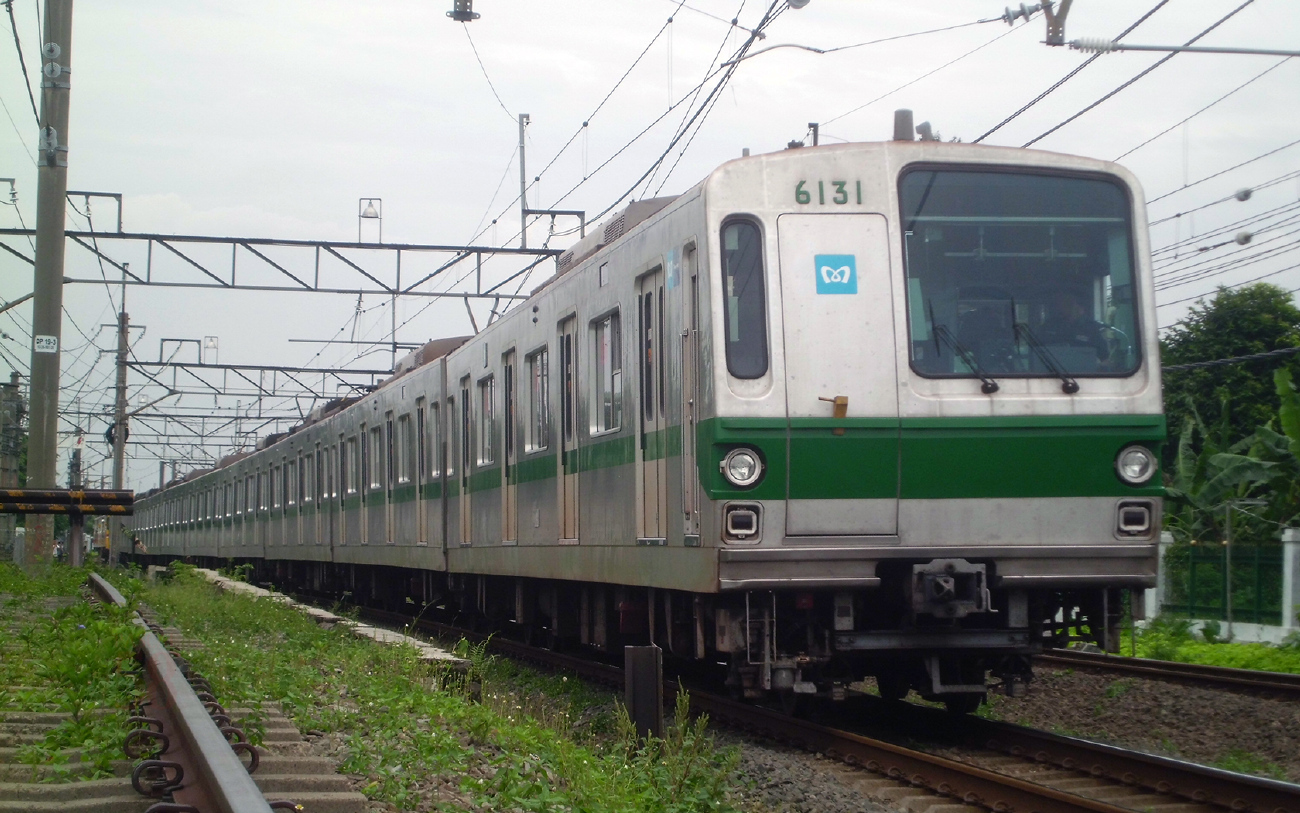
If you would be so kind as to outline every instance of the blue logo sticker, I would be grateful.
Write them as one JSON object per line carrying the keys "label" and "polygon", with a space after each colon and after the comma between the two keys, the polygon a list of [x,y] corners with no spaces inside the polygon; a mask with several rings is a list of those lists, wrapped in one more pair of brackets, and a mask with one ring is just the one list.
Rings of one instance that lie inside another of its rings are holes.
{"label": "blue logo sticker", "polygon": [[816,294],[856,294],[858,290],[855,255],[815,255],[814,260],[816,276]]}

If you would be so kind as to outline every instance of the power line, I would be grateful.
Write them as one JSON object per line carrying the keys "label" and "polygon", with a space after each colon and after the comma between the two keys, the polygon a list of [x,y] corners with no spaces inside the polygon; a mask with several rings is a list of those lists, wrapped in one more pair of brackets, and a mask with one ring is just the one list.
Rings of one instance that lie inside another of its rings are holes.
{"label": "power line", "polygon": [[[1084,108],[1023,145],[1026,148],[1034,144],[1076,120],[1119,93],[1173,58],[1178,52],[1171,52],[1133,77]],[[1246,0],[1242,4],[1185,43],[1184,47],[1192,45],[1252,3],[1255,0]]]}
{"label": "power line", "polygon": [[[1163,218],[1149,222],[1147,226],[1155,226],[1181,217],[1237,198],[1236,192],[1197,207]],[[1252,192],[1262,190],[1295,178],[1300,177],[1300,171],[1294,171],[1248,188]]]}
{"label": "power line", "polygon": [[[1181,286],[1190,282],[1199,280],[1218,275],[1293,251],[1300,247],[1300,241],[1293,241],[1280,246],[1276,246],[1266,250],[1223,262],[1219,265],[1190,272],[1184,276],[1157,284],[1155,290],[1162,291]],[[1273,239],[1280,239],[1295,234],[1297,229]]]}
{"label": "power line", "polygon": [[[1221,286],[1221,289],[1225,289],[1229,290],[1241,287],[1300,267],[1300,264],[1295,264],[1258,277],[1228,286]],[[1213,292],[1204,293],[1169,302],[1161,303],[1157,304],[1157,309],[1194,300],[1201,299]],[[1292,289],[1291,293],[1300,290],[1300,288]]]}
{"label": "power line", "polygon": [[1228,168],[1205,177],[1147,201],[1148,205],[1156,202],[1215,178],[1223,175],[1299,144],[1300,138],[1282,146]]}
{"label": "power line", "polygon": [[[1072,70],[1044,91],[973,141],[972,143],[979,143],[1030,109],[1094,62],[1102,54],[1094,54]],[[1155,7],[1146,13],[1113,40],[1117,42],[1144,22],[1166,4],[1170,0],[1160,0]]]}
{"label": "power line", "polygon": [[1026,27],[1021,25],[1020,29],[1013,28],[996,36],[977,47],[930,71],[883,94],[860,106],[822,122],[823,126],[839,120],[866,108],[912,85],[917,83],[950,66],[973,55],[1018,30],[1022,30]]}
{"label": "power line", "polygon": [[[580,126],[535,177],[543,177],[547,172],[589,126],[590,122],[614,94],[662,35],[670,23],[666,21],[648,43],[642,51],[586,118]],[[521,198],[517,195],[497,216],[494,221],[505,215]],[[473,243],[489,228],[483,226],[468,242]],[[582,178],[584,182],[595,173]]]}
{"label": "power line", "polygon": [[[1178,251],[1185,248],[1190,244],[1222,234],[1247,224],[1262,221],[1272,217],[1285,215],[1300,207],[1300,201],[1295,201],[1230,223],[1212,230],[1164,245],[1151,251],[1153,259],[1159,255]],[[1161,267],[1177,260],[1161,261]]]}
{"label": "power line", "polygon": [[[1260,236],[1294,224],[1300,219],[1300,214],[1289,213],[1281,219],[1247,232],[1249,239],[1243,243],[1235,237],[1209,245],[1199,247],[1194,251],[1181,258],[1167,259],[1152,267],[1159,271],[1153,275],[1158,285],[1161,278],[1176,276],[1191,269],[1210,263],[1218,262],[1223,258],[1207,256],[1212,251],[1228,246],[1237,246],[1239,250],[1253,249],[1278,238],[1261,241],[1255,240]],[[1289,208],[1295,209],[1300,204],[1296,204]]]}
{"label": "power line", "polygon": [[38,111],[22,51],[20,39],[17,29],[13,8],[13,0],[5,0],[5,4],[11,24],[15,45],[24,79],[24,87],[26,88],[34,117],[38,126],[40,125],[40,115]]}
{"label": "power line", "polygon": [[1300,352],[1300,346],[1277,349],[1270,351],[1229,358],[1167,366],[1162,366],[1162,372],[1167,372],[1214,367],[1282,357]]}
{"label": "power line", "polygon": [[488,85],[491,90],[494,97],[503,111],[509,116],[513,123],[515,117],[504,104],[499,95],[484,65],[471,36],[469,29],[468,24],[462,22],[462,26],[468,40],[477,62]]}
{"label": "power line", "polygon": [[1112,160],[1116,162],[1149,144],[1210,109],[1279,67],[1291,59],[1291,57],[1286,57],[1245,82],[1216,99],[1190,115],[1118,156]]}

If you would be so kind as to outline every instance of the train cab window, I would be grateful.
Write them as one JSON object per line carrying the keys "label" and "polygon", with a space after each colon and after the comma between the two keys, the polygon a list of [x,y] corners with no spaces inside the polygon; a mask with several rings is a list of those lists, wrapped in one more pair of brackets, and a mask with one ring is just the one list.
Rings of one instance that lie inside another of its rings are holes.
{"label": "train cab window", "polygon": [[619,313],[615,312],[593,323],[595,373],[592,392],[594,400],[591,411],[591,432],[595,434],[614,431],[620,428],[622,419],[622,388],[621,373],[622,351]]}
{"label": "train cab window", "polygon": [[734,220],[723,225],[722,232],[722,262],[724,311],[725,353],[729,374],[738,379],[758,379],[768,371],[767,323],[762,234],[757,224],[747,220]]}
{"label": "train cab window", "polygon": [[527,356],[529,380],[529,407],[526,443],[526,451],[532,452],[544,450],[549,447],[550,414],[549,407],[549,365],[548,352],[545,348]]}
{"label": "train cab window", "polygon": [[412,466],[414,439],[410,414],[398,416],[397,429],[396,450],[397,454],[396,467],[397,483],[402,484],[409,483],[413,479],[412,472]]}
{"label": "train cab window", "polygon": [[926,377],[1050,377],[1123,376],[1133,374],[1140,360],[1129,194],[1117,179],[989,170],[916,169],[904,173],[900,182],[912,370]]}
{"label": "train cab window", "polygon": [[493,463],[495,459],[495,417],[494,413],[495,395],[495,381],[493,376],[488,376],[478,382],[478,432],[479,446],[477,463],[481,466]]}

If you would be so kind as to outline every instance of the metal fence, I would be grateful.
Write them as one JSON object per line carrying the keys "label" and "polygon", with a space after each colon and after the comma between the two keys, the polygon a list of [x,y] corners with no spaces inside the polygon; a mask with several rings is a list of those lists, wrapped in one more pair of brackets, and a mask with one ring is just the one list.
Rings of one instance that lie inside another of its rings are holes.
{"label": "metal fence", "polygon": [[1162,611],[1174,615],[1207,620],[1227,620],[1229,606],[1234,621],[1267,625],[1283,625],[1283,553],[1281,545],[1275,544],[1233,544],[1231,551],[1231,602],[1225,577],[1229,553],[1227,547],[1219,544],[1173,545],[1166,551],[1164,565],[1165,590]]}

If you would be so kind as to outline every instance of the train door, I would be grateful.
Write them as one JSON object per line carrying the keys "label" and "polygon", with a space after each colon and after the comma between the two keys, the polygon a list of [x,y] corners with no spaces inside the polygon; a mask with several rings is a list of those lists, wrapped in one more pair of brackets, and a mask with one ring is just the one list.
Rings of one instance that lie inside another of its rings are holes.
{"label": "train door", "polygon": [[698,395],[699,282],[695,264],[696,252],[694,245],[684,248],[681,272],[682,288],[685,299],[682,310],[683,327],[681,335],[681,468],[683,523],[683,534],[698,543],[699,529],[699,478],[696,456],[696,422]]}
{"label": "train door", "polygon": [[472,522],[470,484],[472,449],[472,437],[471,433],[472,411],[469,379],[467,375],[461,380],[460,397],[460,419],[459,450],[460,454],[459,495],[460,541],[461,545],[472,545]]}
{"label": "train door", "polygon": [[576,317],[570,317],[561,323],[559,334],[560,376],[560,439],[558,461],[559,473],[560,543],[577,543],[579,532],[578,489],[579,485],[578,468],[577,394],[577,379],[576,338],[577,322]]}
{"label": "train door", "polygon": [[663,544],[667,534],[667,454],[666,444],[664,343],[665,329],[663,272],[660,266],[639,279],[637,301],[639,399],[638,440],[638,540],[643,544]]}
{"label": "train door", "polygon": [[[789,486],[786,534],[793,536],[852,536],[897,534],[899,455],[898,378],[886,218],[875,214],[786,214],[777,219],[789,449]],[[746,239],[740,234],[724,234],[724,241]],[[741,221],[723,230],[749,226]]]}
{"label": "train door", "polygon": [[358,537],[360,544],[365,545],[370,541],[369,524],[369,517],[373,500],[370,485],[374,476],[371,457],[373,444],[368,427],[364,424],[359,428],[360,448],[359,454],[360,476],[357,485],[360,496],[359,527]]}
{"label": "train door", "polygon": [[517,389],[515,371],[515,351],[511,350],[503,356],[503,434],[504,446],[502,458],[502,542],[509,544],[518,544],[518,507],[516,457],[516,417]]}
{"label": "train door", "polygon": [[339,507],[338,502],[338,485],[337,446],[333,444],[321,448],[321,489],[320,504],[324,513],[322,520],[322,545],[327,546],[332,550],[337,540]]}
{"label": "train door", "polygon": [[428,545],[428,515],[426,487],[429,476],[427,448],[428,442],[426,417],[427,401],[423,397],[416,400],[415,414],[416,426],[416,480],[415,543],[421,546]]}
{"label": "train door", "polygon": [[383,462],[384,474],[383,492],[384,496],[383,529],[383,538],[386,544],[393,544],[396,539],[395,495],[394,490],[398,477],[398,454],[397,445],[398,441],[395,437],[393,412],[389,412],[386,416],[384,431],[384,446],[385,458]]}

